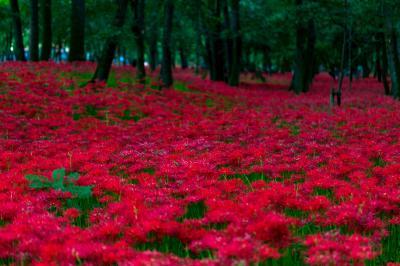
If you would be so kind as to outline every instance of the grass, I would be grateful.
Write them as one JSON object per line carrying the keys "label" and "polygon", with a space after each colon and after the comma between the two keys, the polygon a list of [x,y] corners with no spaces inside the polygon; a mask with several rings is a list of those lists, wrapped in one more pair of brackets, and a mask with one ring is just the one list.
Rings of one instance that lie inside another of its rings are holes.
{"label": "grass", "polygon": [[375,167],[384,167],[388,164],[379,156],[373,158],[372,159],[371,157],[370,162],[374,164],[372,165]]}
{"label": "grass", "polygon": [[389,231],[389,235],[381,241],[382,247],[382,254],[374,259],[366,262],[366,265],[369,266],[385,265],[390,262],[393,262],[400,263],[400,225],[390,225],[388,229]]}
{"label": "grass", "polygon": [[207,207],[204,201],[202,200],[203,201],[193,202],[189,203],[186,207],[186,212],[183,216],[178,218],[178,221],[182,222],[183,220],[192,219],[199,219],[204,218],[207,211]]}
{"label": "grass", "polygon": [[147,116],[144,113],[140,112],[136,112],[136,113],[132,115],[132,111],[126,109],[121,117],[120,117],[122,120],[131,121],[137,122]]}
{"label": "grass", "polygon": [[274,116],[271,120],[272,123],[277,125],[278,128],[288,128],[292,136],[296,136],[300,134],[300,130],[299,126],[296,125],[292,123],[286,121],[282,119],[278,116]]}
{"label": "grass", "polygon": [[9,265],[15,265],[15,261],[14,258],[10,257],[5,257],[7,258],[0,258],[0,265],[8,266]]}
{"label": "grass", "polygon": [[[162,253],[171,253],[179,257],[184,258],[199,259],[210,258],[214,258],[213,253],[209,250],[204,250],[198,253],[194,253],[193,251],[189,250],[188,246],[184,243],[178,238],[174,236],[163,236],[160,241],[155,240],[143,243],[136,244],[135,249],[139,251],[144,251],[149,250],[154,251],[158,251]],[[152,236],[149,237],[152,238]]]}
{"label": "grass", "polygon": [[[242,180],[244,184],[251,187],[251,184],[256,181],[261,180],[265,181],[267,183],[272,182],[270,181],[281,182],[283,183],[290,180],[294,174],[298,173],[294,171],[282,171],[279,176],[273,178],[265,175],[262,173],[257,172],[253,172],[248,174],[240,174],[224,175],[220,176],[219,180],[228,180],[237,178]],[[293,183],[300,183],[304,180],[297,180]]]}
{"label": "grass", "polygon": [[332,200],[334,199],[334,192],[332,188],[325,188],[315,187],[313,190],[313,195],[318,196],[324,196],[329,199]]}
{"label": "grass", "polygon": [[265,261],[258,264],[258,266],[301,266],[305,265],[303,253],[305,249],[305,246],[299,243],[294,243],[289,246],[289,247],[285,249],[281,258],[277,259],[269,259]]}
{"label": "grass", "polygon": [[80,214],[77,218],[76,217],[72,223],[74,225],[82,228],[86,228],[90,226],[89,217],[91,211],[95,208],[99,208],[104,207],[104,204],[100,203],[94,196],[87,198],[74,198],[68,199],[65,201],[63,201],[63,207],[66,209],[71,208],[75,208],[79,210]]}
{"label": "grass", "polygon": [[221,180],[228,179],[228,180],[237,178],[242,180],[245,185],[250,186],[252,182],[259,180],[263,180],[267,182],[267,178],[263,173],[253,172],[254,173],[244,174],[239,174],[227,175],[223,175],[218,179]]}
{"label": "grass", "polygon": [[175,82],[173,86],[176,91],[184,92],[188,92],[192,91],[187,87],[187,85],[183,83]]}

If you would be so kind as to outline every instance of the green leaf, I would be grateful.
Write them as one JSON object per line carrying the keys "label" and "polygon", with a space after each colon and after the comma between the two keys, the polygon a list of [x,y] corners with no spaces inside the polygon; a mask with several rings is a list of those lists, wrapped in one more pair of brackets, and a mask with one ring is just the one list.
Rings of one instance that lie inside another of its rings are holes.
{"label": "green leaf", "polygon": [[26,175],[25,178],[30,181],[30,187],[33,188],[38,188],[36,189],[42,188],[46,188],[51,187],[51,182],[50,184],[44,176],[30,175]]}
{"label": "green leaf", "polygon": [[55,189],[62,190],[64,190],[64,185],[63,183],[65,175],[65,168],[59,168],[61,169],[57,169],[52,172],[53,183],[52,187]]}
{"label": "green leaf", "polygon": [[69,186],[65,188],[65,191],[71,192],[71,193],[76,195],[79,198],[88,198],[90,197],[92,192],[91,189],[93,187],[89,186]]}
{"label": "green leaf", "polygon": [[68,181],[70,181],[70,182],[78,180],[80,176],[79,173],[75,172],[68,174]]}

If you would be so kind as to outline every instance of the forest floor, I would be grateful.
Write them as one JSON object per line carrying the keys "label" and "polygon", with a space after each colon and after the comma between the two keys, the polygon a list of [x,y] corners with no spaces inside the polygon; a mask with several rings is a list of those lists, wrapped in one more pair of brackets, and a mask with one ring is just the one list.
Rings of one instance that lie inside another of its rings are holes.
{"label": "forest floor", "polygon": [[284,265],[396,265],[400,265],[400,103],[383,94],[383,86],[373,79],[356,80],[351,89],[344,87],[342,107],[329,106],[330,77],[324,74],[317,76],[310,93],[298,96],[287,90],[291,75],[266,76],[268,83],[257,83],[244,76],[241,88],[231,88],[222,83],[203,80],[188,71],[176,71],[174,89],[159,90],[156,79],[148,79],[146,85],[134,84],[134,73],[130,67],[115,68],[108,84],[85,84],[95,69],[93,64],[5,63],[0,65],[0,265]]}

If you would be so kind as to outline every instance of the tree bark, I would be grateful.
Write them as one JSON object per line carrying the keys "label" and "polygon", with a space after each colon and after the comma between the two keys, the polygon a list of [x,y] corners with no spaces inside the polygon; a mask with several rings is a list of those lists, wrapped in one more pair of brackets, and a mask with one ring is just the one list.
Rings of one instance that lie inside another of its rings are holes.
{"label": "tree bark", "polygon": [[160,77],[162,82],[162,86],[168,88],[173,84],[172,67],[171,43],[172,28],[173,24],[174,5],[173,0],[164,0],[164,23],[163,27],[162,46],[162,52],[163,50],[162,58],[162,62],[161,66]]}
{"label": "tree bark", "polygon": [[185,48],[184,49],[183,44],[180,44],[179,49],[179,54],[181,62],[181,68],[183,69],[187,69],[188,65],[188,61],[187,60]]}
{"label": "tree bark", "polygon": [[71,27],[70,46],[70,50],[68,59],[70,62],[75,61],[85,61],[85,0],[72,0],[71,5]]}
{"label": "tree bark", "polygon": [[377,39],[375,53],[376,57],[375,66],[374,78],[375,76],[378,80],[378,82],[382,82],[382,62],[381,64],[382,59],[381,42],[380,44],[379,34],[376,35]]}
{"label": "tree bark", "polygon": [[136,69],[137,71],[136,76],[136,80],[143,83],[146,75],[144,61],[144,55],[145,51],[144,42],[145,20],[145,0],[131,0],[131,5],[134,16],[134,20],[132,30],[136,44]]}
{"label": "tree bark", "polygon": [[194,21],[194,27],[197,33],[195,43],[196,41],[195,48],[195,75],[199,74],[200,63],[201,64],[200,60],[203,56],[202,41],[202,32],[203,34],[202,25],[202,18],[201,14],[202,6],[202,2],[200,1],[195,1],[195,8],[197,17]]}
{"label": "tree bark", "polygon": [[231,0],[231,24],[233,37],[232,41],[231,56],[231,64],[229,67],[229,77],[228,82],[230,86],[238,86],[240,82],[240,72],[241,44],[240,30],[239,5],[240,0]]}
{"label": "tree bark", "polygon": [[225,81],[225,44],[224,39],[222,35],[223,26],[221,17],[222,11],[222,5],[224,0],[209,0],[208,4],[210,11],[213,15],[215,22],[211,23],[207,31],[207,47],[209,59],[208,61],[209,63],[210,79],[214,81]]}
{"label": "tree bark", "polygon": [[400,66],[399,55],[397,47],[397,36],[395,28],[394,28],[392,24],[390,31],[390,37],[387,44],[388,46],[388,59],[391,72],[392,87],[391,91],[392,95],[395,99],[399,99],[400,97],[400,92],[399,88],[400,80]]}
{"label": "tree bark", "polygon": [[381,77],[384,87],[385,96],[386,95],[390,95],[390,89],[389,84],[387,79],[388,73],[388,56],[387,51],[385,38],[385,34],[382,32],[381,31],[378,35],[378,42],[381,48],[381,52],[382,52],[380,56],[382,59]]}
{"label": "tree bark", "polygon": [[26,57],[25,57],[23,41],[22,26],[19,7],[18,0],[10,0],[10,5],[12,13],[13,25],[13,29],[15,45],[15,49],[16,59],[19,61],[26,61]]}
{"label": "tree bark", "polygon": [[371,70],[368,65],[367,53],[363,52],[361,60],[361,64],[363,69],[363,78],[368,78],[370,74]]}
{"label": "tree bark", "polygon": [[30,0],[30,10],[31,14],[30,19],[30,29],[29,50],[29,57],[30,61],[38,61],[39,59],[39,21],[38,0]]}
{"label": "tree bark", "polygon": [[158,63],[158,57],[157,59],[158,51],[158,46],[157,48],[159,31],[158,19],[159,13],[157,10],[153,10],[150,15],[151,16],[148,21],[149,25],[150,24],[149,28],[148,37],[148,41],[149,49],[148,47],[149,57],[149,64],[151,72],[153,72],[156,70]]}
{"label": "tree bark", "polygon": [[126,14],[126,10],[128,6],[128,0],[116,0],[118,6],[116,13],[113,24],[113,34],[109,37],[107,39],[104,46],[93,77],[91,81],[107,81],[111,69],[112,63],[115,53],[116,48],[119,42],[119,37],[118,31],[123,27],[125,19]]}
{"label": "tree bark", "polygon": [[46,61],[50,59],[52,46],[52,15],[51,11],[52,1],[50,0],[41,0],[41,4],[42,26],[42,43],[41,56],[41,60],[42,60]]}
{"label": "tree bark", "polygon": [[383,1],[381,3],[383,17],[385,18],[385,38],[387,53],[388,63],[392,84],[391,90],[392,96],[397,100],[400,96],[399,84],[400,80],[400,65],[398,49],[397,44],[397,36],[396,30],[393,24],[393,15]]}
{"label": "tree bark", "polygon": [[303,0],[296,0],[297,12],[298,21],[296,25],[296,52],[294,73],[290,89],[294,91],[296,94],[303,93],[307,92],[312,81],[314,75],[315,55],[315,44],[316,40],[315,25],[314,20],[310,18],[306,23],[302,17],[303,15],[299,11],[303,4]]}

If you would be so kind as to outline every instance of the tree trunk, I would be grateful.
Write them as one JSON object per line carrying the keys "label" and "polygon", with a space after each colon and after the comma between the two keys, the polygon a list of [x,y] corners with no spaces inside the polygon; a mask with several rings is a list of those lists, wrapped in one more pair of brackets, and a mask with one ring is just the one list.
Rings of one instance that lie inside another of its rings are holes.
{"label": "tree trunk", "polygon": [[135,39],[137,55],[136,68],[137,71],[136,76],[137,81],[144,83],[146,74],[145,70],[144,59],[145,48],[144,45],[145,18],[145,0],[135,0],[131,2],[132,11],[134,15],[134,20],[132,28],[132,31]]}
{"label": "tree trunk", "polygon": [[182,44],[181,44],[179,48],[179,52],[181,63],[181,68],[183,69],[187,69],[188,65],[187,56],[186,58],[186,53],[185,49]]}
{"label": "tree trunk", "polygon": [[211,58],[210,63],[210,76],[211,80],[216,81],[225,81],[225,63],[224,52],[225,54],[224,40],[222,36],[223,25],[221,20],[222,2],[224,0],[217,0],[213,1],[208,1],[212,12],[215,19],[215,23],[211,26],[211,30],[208,31],[209,50]]}
{"label": "tree trunk", "polygon": [[194,28],[195,28],[197,33],[196,36],[195,56],[195,74],[199,74],[200,60],[202,52],[202,37],[201,32],[202,34],[201,11],[201,2],[199,1],[195,1],[196,4],[195,7],[197,11],[197,19],[196,17]]}
{"label": "tree trunk", "polygon": [[153,72],[156,70],[158,63],[157,54],[158,56],[158,47],[157,47],[159,31],[158,19],[159,13],[157,10],[153,10],[148,21],[150,25],[149,30],[148,40],[149,48],[149,64],[151,72]]}
{"label": "tree trunk", "polygon": [[149,44],[149,63],[150,69],[152,72],[156,70],[157,66],[157,41],[155,40]]}
{"label": "tree trunk", "polygon": [[[291,88],[296,94],[298,94],[307,90],[304,86],[306,84],[305,80],[307,80],[307,75],[306,52],[307,33],[307,29],[304,25],[302,19],[298,13],[298,21],[296,27],[296,52],[295,65],[294,74],[292,79]],[[299,10],[304,1],[300,0],[296,0],[296,5]]]}
{"label": "tree trunk", "polygon": [[172,67],[171,43],[172,28],[173,24],[174,5],[173,0],[164,0],[164,23],[163,27],[162,46],[162,52],[163,50],[161,69],[160,73],[160,77],[162,82],[162,86],[168,88],[173,84]]}
{"label": "tree trunk", "polygon": [[223,28],[221,34],[222,37],[223,35],[224,47],[224,52],[225,64],[227,68],[228,79],[225,81],[229,83],[229,74],[232,63],[232,59],[233,55],[232,53],[233,43],[233,34],[231,24],[231,15],[229,11],[229,7],[228,0],[221,0],[222,9],[223,13]]}
{"label": "tree trunk", "polygon": [[241,44],[240,31],[239,4],[240,0],[231,0],[231,23],[233,38],[232,42],[231,55],[231,64],[229,68],[229,86],[238,86],[240,82],[240,70]]}
{"label": "tree trunk", "polygon": [[385,38],[385,34],[382,32],[378,34],[378,42],[381,48],[382,67],[381,76],[384,87],[385,96],[386,95],[390,95],[390,89],[387,78],[388,74],[388,56],[387,51]]}
{"label": "tree trunk", "polygon": [[376,57],[375,66],[375,70],[374,77],[377,77],[378,81],[378,82],[382,82],[382,62],[381,64],[382,59],[381,42],[380,44],[379,34],[377,34],[376,51],[375,50]]}
{"label": "tree trunk", "polygon": [[18,0],[10,0],[10,5],[12,13],[13,23],[13,27],[15,46],[15,52],[17,60],[22,61],[26,61],[26,59],[24,51],[23,39],[22,30],[22,26],[19,7]]}
{"label": "tree trunk", "polygon": [[113,34],[109,37],[107,39],[104,46],[93,77],[91,81],[107,81],[111,68],[116,48],[119,42],[119,35],[118,31],[120,31],[124,24],[126,14],[126,10],[128,6],[128,0],[116,0],[118,6],[116,13],[113,24]]}
{"label": "tree trunk", "polygon": [[85,0],[72,0],[71,9],[71,27],[70,46],[70,50],[68,59],[70,62],[75,61],[85,61],[85,39],[84,41],[85,35]]}
{"label": "tree trunk", "polygon": [[363,52],[361,60],[361,64],[363,69],[363,78],[368,78],[371,72],[371,70],[368,65],[367,53]]}
{"label": "tree trunk", "polygon": [[391,92],[393,97],[396,99],[398,99],[400,95],[399,87],[400,77],[400,64],[398,51],[397,46],[397,41],[396,30],[393,24],[393,14],[384,3],[385,2],[381,1],[382,14],[385,19],[385,35],[386,49],[387,54],[388,62],[392,84]]}
{"label": "tree trunk", "polygon": [[30,56],[29,57],[30,61],[38,61],[39,59],[39,27],[38,0],[30,0],[30,10],[31,14],[30,19],[30,33],[29,46],[29,50]]}
{"label": "tree trunk", "polygon": [[399,82],[400,84],[400,65],[399,56],[397,48],[397,36],[395,29],[392,24],[390,31],[390,38],[387,43],[388,47],[388,59],[391,72],[392,87],[391,91],[392,95],[395,99],[399,99],[400,97]]}
{"label": "tree trunk", "polygon": [[296,27],[296,53],[294,73],[290,89],[294,91],[296,94],[303,93],[307,92],[312,81],[314,75],[315,55],[315,43],[316,41],[315,24],[312,18],[308,19],[307,24],[302,18],[302,14],[299,13],[300,9],[303,4],[303,0],[296,0],[296,5],[298,9],[297,13],[298,19]]}
{"label": "tree trunk", "polygon": [[346,26],[343,30],[343,44],[342,48],[341,61],[339,79],[337,93],[339,93],[341,96],[342,87],[344,76],[345,59],[346,55],[346,51],[347,35],[347,30]]}
{"label": "tree trunk", "polygon": [[315,71],[315,51],[316,35],[315,24],[313,20],[314,19],[309,19],[307,27],[307,40],[306,57],[306,61],[303,63],[306,65],[305,70],[305,78],[302,92],[307,92],[309,89],[310,84],[311,84],[314,77]]}
{"label": "tree trunk", "polygon": [[46,61],[50,59],[52,46],[52,21],[51,4],[51,0],[41,0],[41,4],[42,26],[42,43],[41,56],[41,60],[42,60]]}

